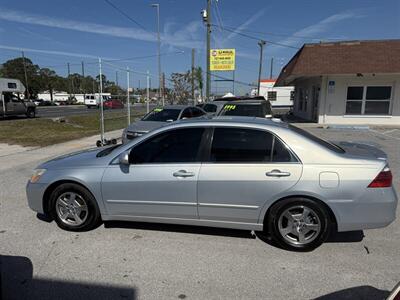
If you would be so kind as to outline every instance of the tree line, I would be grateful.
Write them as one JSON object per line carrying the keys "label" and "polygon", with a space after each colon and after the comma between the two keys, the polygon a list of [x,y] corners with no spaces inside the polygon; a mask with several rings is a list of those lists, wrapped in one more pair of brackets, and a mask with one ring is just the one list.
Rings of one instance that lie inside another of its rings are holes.
{"label": "tree line", "polygon": [[[93,77],[89,75],[85,76],[78,73],[73,73],[65,77],[59,75],[52,69],[45,67],[42,68],[38,65],[33,63],[32,60],[26,57],[18,57],[7,61],[0,66],[0,77],[19,79],[27,88],[25,97],[33,99],[37,98],[38,94],[46,91],[50,93],[51,100],[53,100],[53,94],[57,91],[65,91],[72,95],[84,93],[86,94],[99,92],[100,75]],[[188,99],[192,99],[192,87],[195,92],[195,95],[203,98],[203,73],[201,67],[193,69],[193,78],[190,70],[183,73],[172,73],[169,80],[173,88],[164,88],[165,97],[169,103],[187,103]],[[102,78],[104,92],[114,95],[124,95],[127,91],[122,88],[113,81],[108,80],[103,73]],[[146,95],[146,88],[138,89],[133,92],[142,95]],[[154,93],[159,90],[154,88],[150,90]]]}

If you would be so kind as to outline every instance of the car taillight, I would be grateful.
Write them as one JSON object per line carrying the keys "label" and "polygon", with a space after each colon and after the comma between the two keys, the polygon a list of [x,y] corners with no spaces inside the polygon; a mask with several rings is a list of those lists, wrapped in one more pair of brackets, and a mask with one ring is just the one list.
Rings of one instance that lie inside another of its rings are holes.
{"label": "car taillight", "polygon": [[391,187],[392,185],[392,179],[393,177],[389,167],[386,166],[376,177],[368,186],[368,188],[380,188]]}

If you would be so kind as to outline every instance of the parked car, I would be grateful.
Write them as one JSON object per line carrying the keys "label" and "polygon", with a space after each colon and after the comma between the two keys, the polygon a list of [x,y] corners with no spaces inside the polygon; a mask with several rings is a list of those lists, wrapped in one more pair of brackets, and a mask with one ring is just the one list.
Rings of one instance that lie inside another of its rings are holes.
{"label": "parked car", "polygon": [[[99,108],[100,106],[101,99],[99,94],[88,94],[86,95],[85,96],[84,103],[87,107],[88,108]],[[102,95],[103,103],[110,99],[110,96],[104,95]]]}
{"label": "parked car", "polygon": [[213,102],[205,103],[202,108],[209,116],[217,116],[224,107],[225,104],[229,102],[226,101],[216,101],[218,102]]}
{"label": "parked car", "polygon": [[107,99],[103,104],[104,108],[111,109],[120,109],[124,108],[124,104],[119,100],[115,99]]}
{"label": "parked car", "polygon": [[37,212],[52,217],[62,229],[76,231],[93,229],[102,221],[115,220],[183,224],[263,231],[283,247],[292,250],[311,250],[323,243],[333,231],[350,231],[384,227],[395,221],[396,209],[398,200],[392,182],[392,175],[383,151],[370,146],[346,142],[342,147],[319,138],[288,124],[267,119],[238,117],[222,117],[211,119],[202,118],[175,122],[155,130],[126,144],[68,155],[46,162],[36,168],[27,186],[27,195],[30,208]]}
{"label": "parked car", "polygon": [[123,143],[138,137],[152,130],[165,125],[167,123],[182,119],[186,119],[200,117],[206,115],[204,111],[198,107],[182,105],[171,105],[169,106],[159,107],[155,108],[141,119],[137,122],[133,123],[127,128],[123,132],[122,139]]}
{"label": "parked car", "polygon": [[272,111],[270,102],[266,100],[250,99],[244,100],[238,100],[226,102],[223,106],[218,115],[221,116],[225,115],[228,116],[250,116],[264,118],[272,118]]}

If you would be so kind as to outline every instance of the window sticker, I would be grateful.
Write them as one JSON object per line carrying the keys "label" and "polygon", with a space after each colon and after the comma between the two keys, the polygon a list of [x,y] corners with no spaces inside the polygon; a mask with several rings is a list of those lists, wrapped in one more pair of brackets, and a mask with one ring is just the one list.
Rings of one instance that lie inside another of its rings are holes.
{"label": "window sticker", "polygon": [[227,111],[235,110],[236,109],[236,105],[225,105],[224,109]]}

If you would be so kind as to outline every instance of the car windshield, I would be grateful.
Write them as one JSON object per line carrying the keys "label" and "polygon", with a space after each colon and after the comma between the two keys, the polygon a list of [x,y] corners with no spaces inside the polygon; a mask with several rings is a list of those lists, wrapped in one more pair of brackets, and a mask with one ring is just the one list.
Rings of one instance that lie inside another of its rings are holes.
{"label": "car windshield", "polygon": [[156,108],[148,114],[142,118],[142,121],[155,121],[159,122],[176,121],[178,118],[181,110],[179,109],[170,109]]}
{"label": "car windshield", "polygon": [[220,114],[220,115],[239,116],[244,116],[263,117],[264,119],[265,115],[263,113],[263,108],[261,104],[226,104]]}
{"label": "car windshield", "polygon": [[339,146],[333,143],[320,138],[306,131],[295,126],[289,124],[289,128],[295,132],[312,141],[328,149],[337,153],[345,153],[345,150]]}
{"label": "car windshield", "polygon": [[217,110],[217,106],[214,104],[206,104],[202,107],[203,109],[203,110],[210,113],[218,111]]}

